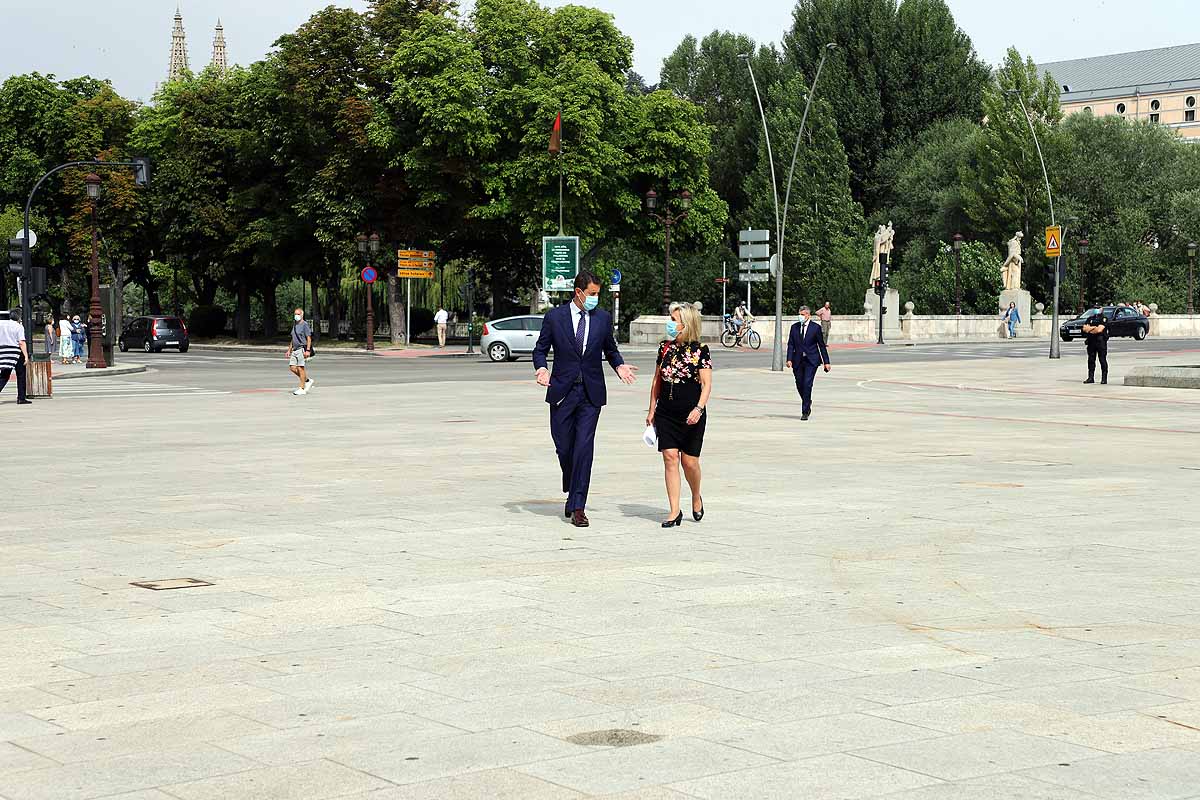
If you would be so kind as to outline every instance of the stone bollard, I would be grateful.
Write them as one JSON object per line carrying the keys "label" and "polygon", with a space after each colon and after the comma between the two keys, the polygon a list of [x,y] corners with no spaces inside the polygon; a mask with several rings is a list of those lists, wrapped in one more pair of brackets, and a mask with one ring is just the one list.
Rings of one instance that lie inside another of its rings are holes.
{"label": "stone bollard", "polygon": [[1039,302],[1035,304],[1035,317],[1040,318],[1044,317],[1044,313],[1045,305],[1044,303]]}
{"label": "stone bollard", "polygon": [[904,313],[901,317],[900,324],[902,337],[911,339],[913,335],[913,314],[915,306],[911,300],[904,303]]}
{"label": "stone bollard", "polygon": [[1160,321],[1157,314],[1158,310],[1158,303],[1153,303],[1149,305],[1150,312],[1149,319],[1150,324],[1149,335],[1155,336],[1159,335],[1161,322]]}

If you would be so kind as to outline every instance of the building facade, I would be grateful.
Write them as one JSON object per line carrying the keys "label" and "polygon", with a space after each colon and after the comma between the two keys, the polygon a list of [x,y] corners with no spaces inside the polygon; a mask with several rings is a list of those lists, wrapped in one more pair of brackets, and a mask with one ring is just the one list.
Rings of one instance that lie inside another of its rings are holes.
{"label": "building facade", "polygon": [[1200,43],[1050,63],[1039,65],[1039,71],[1049,72],[1060,89],[1060,102],[1064,114],[1091,113],[1100,116],[1117,115],[1132,120],[1167,125],[1183,137],[1200,141],[1200,119],[1196,116],[1200,102]]}

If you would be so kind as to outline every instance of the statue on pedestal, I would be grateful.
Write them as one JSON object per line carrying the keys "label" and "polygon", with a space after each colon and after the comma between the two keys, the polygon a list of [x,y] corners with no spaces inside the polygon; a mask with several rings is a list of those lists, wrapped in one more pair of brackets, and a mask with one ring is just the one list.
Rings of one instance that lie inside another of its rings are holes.
{"label": "statue on pedestal", "polygon": [[886,226],[880,225],[874,237],[872,270],[869,279],[868,287],[873,287],[876,280],[881,276],[881,258],[883,263],[890,263],[890,254],[894,247],[894,239],[895,231],[890,220]]}
{"label": "statue on pedestal", "polygon": [[1008,243],[1008,255],[1001,268],[1003,290],[1021,290],[1021,274],[1023,263],[1023,258],[1021,254],[1021,247],[1023,236],[1022,231],[1017,231],[1012,239]]}

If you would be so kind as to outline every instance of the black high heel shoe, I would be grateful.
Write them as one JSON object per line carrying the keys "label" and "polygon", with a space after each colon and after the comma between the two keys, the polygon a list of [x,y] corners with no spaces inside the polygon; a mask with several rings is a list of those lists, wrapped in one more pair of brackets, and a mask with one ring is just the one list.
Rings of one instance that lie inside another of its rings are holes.
{"label": "black high heel shoe", "polygon": [[682,525],[682,521],[683,515],[681,510],[676,518],[663,522],[661,525],[662,528],[668,528]]}
{"label": "black high heel shoe", "polygon": [[705,511],[702,498],[701,499],[701,508],[699,512],[693,510],[692,514],[695,521],[700,522],[704,517]]}

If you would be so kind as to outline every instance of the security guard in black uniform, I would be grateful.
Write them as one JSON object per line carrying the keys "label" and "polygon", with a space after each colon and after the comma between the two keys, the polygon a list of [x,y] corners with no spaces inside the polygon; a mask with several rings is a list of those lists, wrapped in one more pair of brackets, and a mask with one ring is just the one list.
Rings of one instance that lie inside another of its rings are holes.
{"label": "security guard in black uniform", "polygon": [[1107,351],[1109,334],[1103,313],[1096,313],[1089,317],[1082,330],[1086,337],[1086,341],[1088,360],[1088,376],[1085,383],[1095,383],[1094,377],[1096,361],[1098,356],[1101,367],[1101,384],[1107,384],[1108,370]]}

